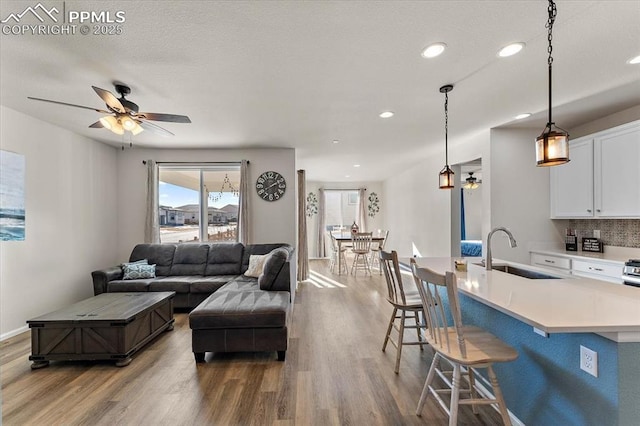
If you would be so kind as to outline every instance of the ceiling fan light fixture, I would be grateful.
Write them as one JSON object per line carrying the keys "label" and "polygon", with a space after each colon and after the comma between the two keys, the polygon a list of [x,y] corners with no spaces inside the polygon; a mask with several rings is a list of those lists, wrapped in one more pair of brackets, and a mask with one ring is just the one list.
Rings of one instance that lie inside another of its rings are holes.
{"label": "ceiling fan light fixture", "polygon": [[131,131],[135,128],[137,124],[132,118],[127,115],[121,115],[118,120],[124,129],[124,130]]}
{"label": "ceiling fan light fixture", "polygon": [[465,178],[465,183],[462,187],[465,189],[475,189],[479,187],[479,183],[477,181],[477,177],[476,179],[473,175],[474,172],[469,172],[469,177]]}
{"label": "ceiling fan light fixture", "polygon": [[109,130],[118,135],[124,135],[124,130],[118,121],[115,116],[106,116],[99,119],[99,120],[103,127]]}
{"label": "ceiling fan light fixture", "polygon": [[131,131],[131,132],[133,135],[137,135],[143,131],[144,130],[140,125],[139,123],[135,122],[135,125]]}

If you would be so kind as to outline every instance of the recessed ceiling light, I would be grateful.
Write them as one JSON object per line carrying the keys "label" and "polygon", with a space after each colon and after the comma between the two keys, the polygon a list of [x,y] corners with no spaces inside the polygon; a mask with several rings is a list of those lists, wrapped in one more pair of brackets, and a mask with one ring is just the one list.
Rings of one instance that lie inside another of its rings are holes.
{"label": "recessed ceiling light", "polygon": [[338,144],[339,142],[339,140],[333,140],[332,143],[334,144]]}
{"label": "recessed ceiling light", "polygon": [[504,47],[498,52],[498,56],[501,57],[508,57],[514,55],[519,52],[525,47],[525,43],[521,42],[517,42],[508,45]]}
{"label": "recessed ceiling light", "polygon": [[530,114],[532,113],[521,113],[523,114],[516,115],[514,118],[518,120],[526,118],[532,115]]}
{"label": "recessed ceiling light", "polygon": [[345,175],[345,178],[350,178],[350,175]]}
{"label": "recessed ceiling light", "polygon": [[394,113],[391,111],[385,111],[381,113],[378,115],[382,118],[389,118],[394,116]]}
{"label": "recessed ceiling light", "polygon": [[357,168],[361,166],[359,164],[355,164],[354,163],[353,167]]}
{"label": "recessed ceiling light", "polygon": [[632,64],[640,64],[640,55],[638,56],[637,56],[628,60],[627,63]]}
{"label": "recessed ceiling light", "polygon": [[422,51],[421,55],[425,58],[433,58],[438,56],[443,53],[446,48],[446,44],[441,42],[437,42],[439,43],[434,43],[428,46]]}

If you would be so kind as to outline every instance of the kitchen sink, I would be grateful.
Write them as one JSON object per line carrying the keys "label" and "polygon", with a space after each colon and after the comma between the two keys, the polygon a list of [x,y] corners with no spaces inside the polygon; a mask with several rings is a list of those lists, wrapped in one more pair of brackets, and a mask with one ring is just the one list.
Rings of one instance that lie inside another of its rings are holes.
{"label": "kitchen sink", "polygon": [[[559,279],[563,277],[551,275],[541,272],[529,270],[518,267],[511,265],[499,265],[493,265],[493,270],[495,270],[519,276],[530,279]],[[475,265],[484,266],[480,262]]]}

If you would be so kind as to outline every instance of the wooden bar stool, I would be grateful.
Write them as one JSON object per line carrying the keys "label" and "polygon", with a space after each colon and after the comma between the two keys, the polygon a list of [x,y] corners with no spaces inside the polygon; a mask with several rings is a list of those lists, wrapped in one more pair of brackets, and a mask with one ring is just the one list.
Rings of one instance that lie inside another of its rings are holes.
{"label": "wooden bar stool", "polygon": [[[456,277],[451,271],[441,275],[427,268],[419,268],[412,257],[411,266],[415,281],[423,304],[428,326],[426,339],[436,352],[432,361],[418,405],[416,414],[420,416],[427,397],[431,393],[448,414],[450,426],[457,425],[458,404],[471,404],[475,414],[477,404],[496,404],[505,425],[511,425],[509,416],[502,392],[492,366],[494,363],[513,361],[519,356],[516,350],[488,332],[476,326],[463,326],[459,302]],[[495,397],[491,399],[481,397],[475,387],[474,369],[486,368]],[[449,389],[438,389],[433,386],[433,380],[436,374],[448,385]],[[454,367],[452,372],[446,372],[440,368],[440,360],[446,360]],[[451,398],[449,408],[441,398],[440,393],[451,393]],[[444,305],[448,305],[453,321],[452,325],[448,325]],[[468,389],[461,389],[461,380],[464,375],[468,383]],[[441,297],[440,288],[446,289],[447,299],[446,303]],[[460,399],[460,393],[469,394],[469,398]],[[446,374],[451,373],[451,378]]]}

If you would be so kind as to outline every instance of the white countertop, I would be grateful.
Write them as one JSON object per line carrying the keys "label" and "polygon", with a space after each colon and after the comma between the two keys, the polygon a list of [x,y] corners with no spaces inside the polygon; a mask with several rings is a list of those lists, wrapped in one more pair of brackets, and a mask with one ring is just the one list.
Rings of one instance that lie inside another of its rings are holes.
{"label": "white countertop", "polygon": [[[419,266],[429,268],[439,273],[454,271],[457,277],[459,291],[470,297],[547,333],[574,333],[589,332],[596,333],[618,342],[640,342],[640,288],[630,286],[613,284],[598,280],[554,273],[550,274],[566,277],[561,279],[529,279],[498,271],[487,271],[484,267],[473,265],[482,258],[466,258],[468,262],[467,272],[455,271],[453,258],[415,258]],[[507,263],[531,270],[540,271],[549,274],[549,270],[532,266],[494,260],[494,264]],[[401,259],[402,263],[409,265],[409,259]]]}

